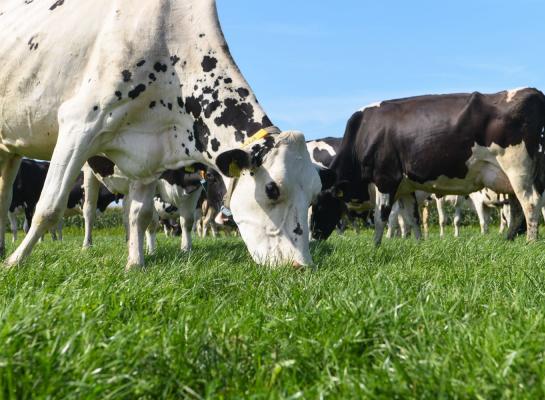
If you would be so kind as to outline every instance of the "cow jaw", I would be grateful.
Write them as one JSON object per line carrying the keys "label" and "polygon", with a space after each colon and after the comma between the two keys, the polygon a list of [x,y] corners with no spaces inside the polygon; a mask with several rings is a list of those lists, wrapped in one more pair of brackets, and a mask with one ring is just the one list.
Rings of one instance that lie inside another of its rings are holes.
{"label": "cow jaw", "polygon": [[307,217],[308,206],[321,188],[319,177],[310,160],[302,134],[294,132],[285,132],[277,136],[275,147],[268,153],[260,167],[243,171],[233,191],[230,203],[234,219],[254,261],[259,264],[271,265],[286,264],[308,265],[312,263],[308,244],[309,231]]}

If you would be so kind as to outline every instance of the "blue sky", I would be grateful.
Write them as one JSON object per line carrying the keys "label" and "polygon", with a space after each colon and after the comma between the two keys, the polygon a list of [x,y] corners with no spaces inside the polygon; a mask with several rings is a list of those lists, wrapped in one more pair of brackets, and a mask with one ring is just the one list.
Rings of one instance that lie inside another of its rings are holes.
{"label": "blue sky", "polygon": [[422,94],[475,91],[490,92],[530,85],[545,91],[545,0],[459,0],[455,1],[405,0],[340,0],[336,1],[314,0],[283,0],[267,1],[245,0],[217,0],[221,23],[232,53],[248,81],[273,121],[283,129],[303,130],[307,138],[342,136],[346,120],[356,110],[367,104],[381,100]]}

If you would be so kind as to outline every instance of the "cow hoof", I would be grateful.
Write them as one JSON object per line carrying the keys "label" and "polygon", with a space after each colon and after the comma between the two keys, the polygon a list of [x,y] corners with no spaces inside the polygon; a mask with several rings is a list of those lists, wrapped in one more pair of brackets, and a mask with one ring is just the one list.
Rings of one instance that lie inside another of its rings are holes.
{"label": "cow hoof", "polygon": [[144,264],[132,263],[128,263],[125,268],[125,271],[126,273],[134,271],[144,270]]}

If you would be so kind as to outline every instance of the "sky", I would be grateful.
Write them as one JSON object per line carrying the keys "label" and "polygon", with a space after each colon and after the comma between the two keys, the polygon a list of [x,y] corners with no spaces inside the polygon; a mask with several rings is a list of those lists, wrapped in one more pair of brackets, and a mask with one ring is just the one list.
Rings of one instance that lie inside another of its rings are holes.
{"label": "sky", "polygon": [[545,90],[545,0],[373,0],[273,0],[216,0],[223,30],[234,58],[273,122],[284,130],[293,129],[303,131],[308,139],[343,135],[346,122],[352,113],[366,105],[377,101],[424,94],[479,91],[487,93],[527,86]]}

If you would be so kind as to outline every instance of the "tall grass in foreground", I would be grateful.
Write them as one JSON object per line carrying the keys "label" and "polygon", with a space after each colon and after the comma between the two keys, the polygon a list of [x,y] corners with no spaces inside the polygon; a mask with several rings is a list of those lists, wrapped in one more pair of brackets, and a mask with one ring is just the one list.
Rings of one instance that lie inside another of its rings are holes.
{"label": "tall grass in foreground", "polygon": [[42,242],[26,265],[13,271],[0,271],[0,397],[8,399],[35,398],[312,398],[543,398],[545,394],[545,243],[526,245],[522,239],[508,244],[495,233],[481,238],[473,227],[462,231],[462,238],[440,240],[434,231],[431,239],[417,245],[413,240],[386,240],[378,250],[372,245],[371,232],[332,237],[331,241],[312,247],[318,269],[300,273],[284,268],[272,270],[256,266],[250,260],[242,242],[235,238],[197,240],[193,253],[180,254],[177,239],[160,238],[157,254],[147,257],[148,269],[124,274],[126,252],[121,230],[97,231],[95,247],[88,251],[80,251],[81,233],[73,229],[64,243]]}

